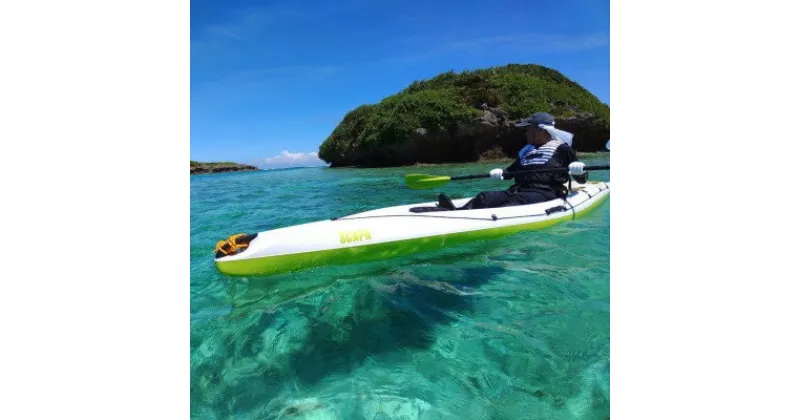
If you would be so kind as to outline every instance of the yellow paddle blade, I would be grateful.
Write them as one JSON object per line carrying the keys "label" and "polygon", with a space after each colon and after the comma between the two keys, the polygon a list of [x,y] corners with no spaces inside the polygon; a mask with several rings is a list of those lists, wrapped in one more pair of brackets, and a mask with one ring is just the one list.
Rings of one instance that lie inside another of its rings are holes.
{"label": "yellow paddle blade", "polygon": [[419,190],[424,189],[430,189],[440,187],[446,185],[450,181],[451,177],[447,176],[439,176],[420,174],[409,174],[405,176],[405,182],[410,188]]}

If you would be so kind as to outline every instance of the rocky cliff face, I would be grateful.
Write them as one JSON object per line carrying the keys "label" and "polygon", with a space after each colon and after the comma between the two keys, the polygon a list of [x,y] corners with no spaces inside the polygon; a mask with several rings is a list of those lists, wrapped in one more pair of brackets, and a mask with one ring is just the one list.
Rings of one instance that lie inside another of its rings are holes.
{"label": "rocky cliff face", "polygon": [[[506,112],[499,108],[484,108],[480,116],[449,131],[436,131],[418,127],[411,137],[402,142],[368,150],[350,150],[342,159],[332,162],[331,167],[353,166],[372,167],[411,165],[418,163],[452,163],[473,162],[488,158],[496,159],[505,157],[511,159],[516,158],[517,153],[526,143],[523,131],[512,126],[516,122],[509,119]],[[605,150],[605,145],[610,135],[608,123],[587,112],[556,121],[556,127],[574,134],[572,147],[578,152],[592,152]]]}

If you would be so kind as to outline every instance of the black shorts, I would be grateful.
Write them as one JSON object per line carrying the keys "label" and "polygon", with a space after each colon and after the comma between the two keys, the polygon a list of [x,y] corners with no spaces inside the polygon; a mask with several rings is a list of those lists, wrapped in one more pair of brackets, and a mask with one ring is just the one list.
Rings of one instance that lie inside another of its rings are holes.
{"label": "black shorts", "polygon": [[513,190],[506,190],[502,191],[485,191],[480,193],[466,204],[462,209],[494,208],[538,203],[552,200],[558,198],[555,192],[546,190],[527,190],[523,191]]}

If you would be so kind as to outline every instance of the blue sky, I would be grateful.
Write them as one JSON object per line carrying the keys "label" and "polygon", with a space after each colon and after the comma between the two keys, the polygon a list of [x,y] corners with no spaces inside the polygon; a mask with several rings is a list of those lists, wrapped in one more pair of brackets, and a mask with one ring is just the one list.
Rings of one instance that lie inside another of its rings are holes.
{"label": "blue sky", "polygon": [[461,1],[373,0],[313,1],[241,1],[191,0],[191,159],[202,161],[235,161],[267,168],[320,162],[312,155],[348,111],[364,103],[375,103],[414,82],[450,70],[456,71],[516,63],[533,63],[555,68],[593,92],[600,100],[609,103],[609,4],[608,0]]}

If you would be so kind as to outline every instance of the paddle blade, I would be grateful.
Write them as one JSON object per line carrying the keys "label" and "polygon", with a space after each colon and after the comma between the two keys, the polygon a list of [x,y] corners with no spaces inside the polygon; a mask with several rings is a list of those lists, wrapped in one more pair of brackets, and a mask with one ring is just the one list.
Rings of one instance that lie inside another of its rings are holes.
{"label": "paddle blade", "polygon": [[405,176],[405,182],[410,188],[419,190],[424,189],[431,189],[440,187],[446,185],[452,179],[448,176],[439,176],[420,174],[409,174]]}

